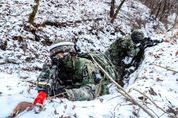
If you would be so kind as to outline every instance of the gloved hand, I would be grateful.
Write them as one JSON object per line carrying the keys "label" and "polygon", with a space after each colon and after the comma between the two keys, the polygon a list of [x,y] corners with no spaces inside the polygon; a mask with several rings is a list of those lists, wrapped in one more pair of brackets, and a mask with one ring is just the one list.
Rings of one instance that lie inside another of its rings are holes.
{"label": "gloved hand", "polygon": [[34,107],[34,109],[33,109],[36,114],[37,114],[44,110],[44,106],[41,104],[37,103]]}
{"label": "gloved hand", "polygon": [[35,104],[34,111],[36,113],[38,113],[42,111],[43,109],[45,98],[46,100],[47,93],[43,91],[40,91],[34,101],[34,106]]}

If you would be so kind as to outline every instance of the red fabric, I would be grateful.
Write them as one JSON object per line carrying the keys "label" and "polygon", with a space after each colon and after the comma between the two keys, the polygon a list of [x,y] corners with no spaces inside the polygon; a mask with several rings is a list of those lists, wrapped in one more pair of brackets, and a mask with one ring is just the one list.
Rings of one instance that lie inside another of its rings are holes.
{"label": "red fabric", "polygon": [[34,101],[34,105],[36,105],[38,103],[42,105],[43,105],[43,104],[45,100],[47,95],[46,92],[42,91],[41,92],[40,91]]}

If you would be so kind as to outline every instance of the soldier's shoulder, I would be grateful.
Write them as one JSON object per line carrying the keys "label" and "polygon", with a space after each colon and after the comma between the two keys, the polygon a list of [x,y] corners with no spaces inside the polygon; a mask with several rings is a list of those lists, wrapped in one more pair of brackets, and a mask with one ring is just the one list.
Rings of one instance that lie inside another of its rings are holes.
{"label": "soldier's shoulder", "polygon": [[92,62],[92,58],[87,54],[83,55],[77,56],[77,63],[79,64],[83,64],[81,65],[85,64],[85,65]]}
{"label": "soldier's shoulder", "polygon": [[119,44],[126,43],[131,41],[131,36],[130,35],[126,35],[126,36],[121,37],[116,40],[113,44],[117,44],[118,45]]}
{"label": "soldier's shoulder", "polygon": [[122,45],[130,45],[132,42],[132,40],[130,36],[128,35],[124,37],[123,36],[122,42],[121,40],[119,44]]}
{"label": "soldier's shoulder", "polygon": [[123,39],[123,41],[127,42],[132,40],[130,35],[126,35]]}

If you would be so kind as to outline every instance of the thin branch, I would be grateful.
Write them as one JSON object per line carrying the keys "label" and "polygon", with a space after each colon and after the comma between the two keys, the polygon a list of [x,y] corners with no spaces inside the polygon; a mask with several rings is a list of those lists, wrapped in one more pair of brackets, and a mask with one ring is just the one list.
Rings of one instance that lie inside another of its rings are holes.
{"label": "thin branch", "polygon": [[176,12],[176,18],[175,16],[174,22],[171,28],[168,29],[167,32],[173,30],[171,29],[175,28],[176,24],[177,24],[178,14]]}
{"label": "thin branch", "polygon": [[178,73],[178,71],[176,70],[171,69],[166,67],[164,67],[160,65],[154,64],[154,65],[167,70],[172,71],[176,73]]}
{"label": "thin branch", "polygon": [[142,110],[146,112],[151,118],[155,118],[153,114],[152,116],[152,113],[151,113],[139,103],[128,94],[115,80],[102,68],[100,64],[98,64],[98,63],[90,53],[89,53],[91,57],[93,60],[101,70],[107,77],[110,81],[114,83],[118,88],[117,91],[122,95],[128,99],[128,100],[134,104],[138,105],[141,109],[142,107]]}
{"label": "thin branch", "polygon": [[[48,97],[47,99],[50,100],[56,97],[63,96],[66,92],[62,92],[62,93],[57,94],[53,96]],[[63,97],[61,97],[61,98],[62,98]]]}
{"label": "thin branch", "polygon": [[116,98],[120,96],[121,95],[117,95],[117,96],[111,98],[106,101],[109,101]]}
{"label": "thin branch", "polygon": [[116,108],[119,106],[121,106],[121,103],[118,103],[114,108],[114,113],[113,118],[115,118],[116,114],[115,113]]}
{"label": "thin branch", "polygon": [[131,89],[134,90],[138,92],[148,99],[158,108],[165,113],[169,114],[170,116],[170,114],[163,109],[159,106],[149,97],[145,94],[134,88]]}
{"label": "thin branch", "polygon": [[125,0],[121,1],[121,2],[113,16],[111,20],[111,23],[113,23],[116,18],[118,13],[119,13],[119,11],[126,0]]}
{"label": "thin branch", "polygon": [[146,105],[144,106],[148,107],[146,108],[152,111],[156,116],[158,118],[160,118],[155,112],[154,110],[150,108]]}

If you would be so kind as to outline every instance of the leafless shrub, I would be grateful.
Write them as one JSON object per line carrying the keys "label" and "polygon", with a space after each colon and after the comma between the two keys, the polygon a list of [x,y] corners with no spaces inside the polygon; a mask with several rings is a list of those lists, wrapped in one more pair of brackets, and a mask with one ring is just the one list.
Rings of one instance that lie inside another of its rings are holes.
{"label": "leafless shrub", "polygon": [[[129,25],[131,25],[133,29],[140,29],[146,25],[147,21],[147,19],[145,19],[141,18],[141,14],[140,17],[132,17],[128,20],[132,21],[130,22],[131,24]],[[138,12],[138,14],[139,14],[139,13]]]}
{"label": "leafless shrub", "polygon": [[[155,20],[159,20],[165,24],[168,24],[169,22],[168,17],[174,13],[177,15],[178,15],[178,1],[176,0],[139,0],[143,3],[149,8],[150,8],[150,14]],[[175,24],[177,21],[178,20],[176,16],[174,22],[172,25],[174,26],[177,24]]]}
{"label": "leafless shrub", "polygon": [[115,0],[111,0],[110,14],[111,19],[111,23],[113,23],[117,16],[122,6],[126,0],[122,0],[118,7],[117,8],[115,12]]}

